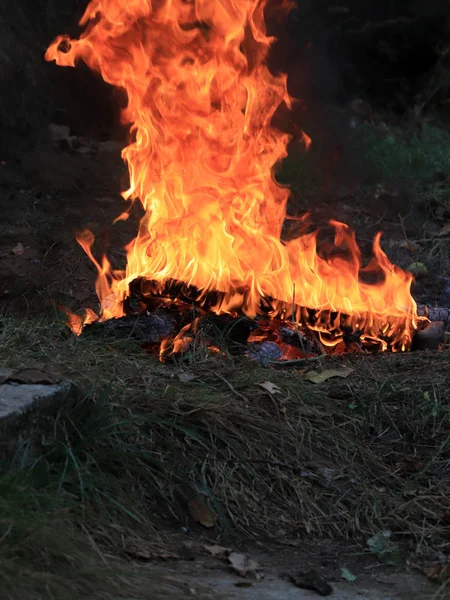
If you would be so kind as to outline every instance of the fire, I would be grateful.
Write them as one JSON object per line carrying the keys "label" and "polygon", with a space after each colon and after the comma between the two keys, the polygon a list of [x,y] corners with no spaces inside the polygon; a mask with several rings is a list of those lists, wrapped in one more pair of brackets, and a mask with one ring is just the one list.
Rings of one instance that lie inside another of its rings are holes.
{"label": "fire", "polygon": [[[334,252],[325,258],[317,252],[317,232],[307,233],[285,244],[280,240],[290,190],[276,183],[273,169],[287,154],[288,135],[271,126],[272,117],[282,102],[291,107],[286,75],[272,75],[265,62],[273,40],[267,33],[263,14],[275,3],[266,0],[91,0],[79,24],[86,27],[77,41],[61,35],[47,48],[46,59],[62,66],[74,66],[80,60],[99,73],[105,81],[126,91],[127,101],[122,120],[130,127],[130,143],[121,154],[129,168],[130,186],[122,195],[128,202],[140,201],[145,211],[136,238],[127,247],[126,271],[113,271],[106,257],[99,264],[92,254],[93,235],[86,231],[78,240],[99,271],[96,287],[101,306],[100,320],[122,317],[131,282],[140,277],[161,288],[171,279],[199,289],[204,301],[213,290],[219,299],[211,310],[255,316],[267,302],[273,316],[285,315],[318,331],[324,344],[332,347],[338,344],[346,327],[363,332],[360,338],[381,348],[408,349],[417,323],[416,306],[410,292],[412,276],[393,265],[381,249],[379,236],[375,237],[372,262],[364,268],[353,232],[343,223],[332,222],[335,232]],[[364,274],[377,274],[377,283],[364,282]],[[302,141],[307,148],[311,141],[305,133]]]}

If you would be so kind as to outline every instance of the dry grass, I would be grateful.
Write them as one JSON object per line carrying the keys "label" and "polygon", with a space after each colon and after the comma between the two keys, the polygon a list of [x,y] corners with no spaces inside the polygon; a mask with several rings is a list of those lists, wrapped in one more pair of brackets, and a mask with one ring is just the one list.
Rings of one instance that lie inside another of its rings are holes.
{"label": "dry grass", "polygon": [[[56,371],[75,381],[89,396],[67,415],[62,414],[45,441],[45,462],[50,473],[66,464],[64,475],[57,475],[58,486],[81,502],[82,510],[102,511],[108,518],[152,526],[164,521],[186,522],[186,501],[194,494],[203,494],[218,513],[223,535],[294,537],[306,534],[344,538],[366,536],[387,528],[417,551],[442,542],[449,531],[450,452],[449,357],[443,353],[369,357],[353,356],[331,361],[356,367],[350,378],[316,385],[304,380],[300,371],[264,369],[244,361],[194,359],[189,366],[163,366],[129,341],[77,339],[68,335],[61,325],[3,319],[0,337],[0,363],[8,366],[34,366]],[[280,387],[281,393],[272,396],[258,385],[268,380]],[[194,378],[183,384],[179,374],[187,369]],[[28,468],[36,458],[26,458]],[[56,484],[52,474],[49,485]]]}

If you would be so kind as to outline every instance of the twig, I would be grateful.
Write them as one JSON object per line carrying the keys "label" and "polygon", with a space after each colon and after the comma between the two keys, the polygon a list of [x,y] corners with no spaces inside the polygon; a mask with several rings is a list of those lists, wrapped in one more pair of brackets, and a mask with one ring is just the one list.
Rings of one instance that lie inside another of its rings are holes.
{"label": "twig", "polygon": [[282,361],[267,361],[268,364],[272,366],[290,366],[302,364],[308,364],[313,361],[317,361],[323,358],[327,357],[327,354],[321,354],[320,356],[307,358],[309,357],[297,359],[288,360]]}
{"label": "twig", "polygon": [[249,399],[245,396],[239,392],[231,385],[229,381],[222,376],[220,374],[213,371],[208,371],[224,382],[229,388],[233,393],[242,399],[246,402],[249,403]]}

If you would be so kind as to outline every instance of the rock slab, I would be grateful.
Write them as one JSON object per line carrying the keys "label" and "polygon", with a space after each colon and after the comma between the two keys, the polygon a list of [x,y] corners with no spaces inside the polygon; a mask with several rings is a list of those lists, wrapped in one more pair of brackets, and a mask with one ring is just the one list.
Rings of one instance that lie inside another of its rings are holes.
{"label": "rock slab", "polygon": [[[0,369],[0,425],[4,425],[11,420],[17,418],[31,411],[40,410],[47,410],[54,405],[59,405],[64,397],[66,397],[72,388],[72,384],[67,381],[58,381],[53,378],[45,377],[36,377],[37,370],[26,370]],[[48,383],[40,383],[39,380],[44,381],[48,381]],[[34,375],[35,383],[30,375]],[[27,384],[22,382],[27,380]]]}

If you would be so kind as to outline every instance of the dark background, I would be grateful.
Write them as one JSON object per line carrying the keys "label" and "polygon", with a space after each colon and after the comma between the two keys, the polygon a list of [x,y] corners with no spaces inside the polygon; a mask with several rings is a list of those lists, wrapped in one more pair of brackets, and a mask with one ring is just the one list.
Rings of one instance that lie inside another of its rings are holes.
{"label": "dark background", "polygon": [[[290,217],[311,211],[314,223],[323,229],[325,238],[333,240],[333,231],[325,228],[330,218],[342,221],[354,228],[365,258],[370,259],[373,236],[382,229],[384,247],[392,261],[405,269],[421,270],[413,294],[424,301],[447,305],[450,301],[450,236],[440,234],[450,223],[450,140],[448,109],[450,93],[450,10],[448,0],[380,0],[371,3],[365,0],[301,0],[283,23],[272,17],[268,19],[269,32],[278,38],[269,57],[272,71],[288,72],[289,93],[300,99],[291,113],[282,108],[276,116],[276,125],[295,135],[277,178],[292,189],[288,209]],[[123,246],[137,234],[139,212],[126,222],[111,226],[114,220],[126,207],[119,193],[126,185],[126,169],[119,155],[127,134],[120,124],[120,95],[81,63],[76,69],[62,68],[44,60],[45,50],[57,34],[79,35],[78,21],[87,5],[86,0],[16,0],[0,4],[0,308],[18,313],[41,312],[58,302],[75,310],[85,306],[96,306],[94,268],[74,239],[76,231],[87,226],[96,234],[95,256],[106,252],[115,268],[124,268]],[[50,124],[64,125],[83,140],[79,150],[52,141]],[[112,140],[120,142],[113,152],[82,152],[87,145]],[[302,128],[314,139],[308,154],[298,142]],[[295,219],[286,222],[285,239],[299,235]]]}
{"label": "dark background", "polygon": [[[443,110],[450,90],[448,75],[450,60],[446,54],[450,46],[449,24],[450,10],[447,0],[381,0],[374,2],[359,0],[299,0],[298,6],[284,23],[269,22],[269,28],[279,39],[272,52],[271,63],[273,69],[288,72],[290,93],[301,99],[307,109],[293,116],[315,134],[322,127],[317,116],[325,105],[344,107],[355,98],[363,98],[376,110],[388,112],[399,117],[417,117],[434,110]],[[17,0],[3,3],[0,9],[0,120],[2,132],[0,150],[4,155],[22,144],[30,145],[41,139],[49,122],[69,124],[74,135],[111,136],[118,124],[118,104],[113,92],[86,69],[58,69],[52,64],[46,64],[43,57],[47,44],[59,33],[78,34],[77,22],[87,4],[86,0]]]}

